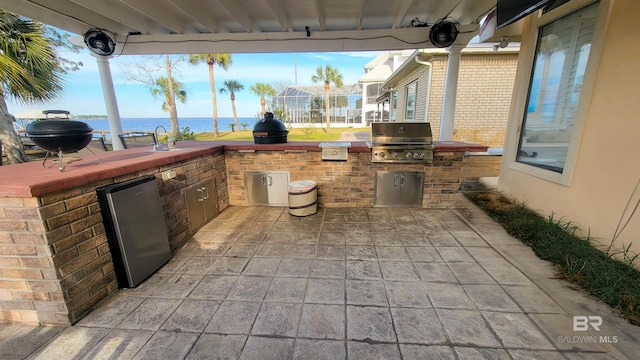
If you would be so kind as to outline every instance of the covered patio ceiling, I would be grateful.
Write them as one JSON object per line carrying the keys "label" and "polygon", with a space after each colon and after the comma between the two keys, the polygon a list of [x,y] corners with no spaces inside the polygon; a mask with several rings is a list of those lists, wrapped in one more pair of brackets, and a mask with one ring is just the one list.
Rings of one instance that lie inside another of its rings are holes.
{"label": "covered patio ceiling", "polygon": [[446,17],[458,23],[460,32],[454,45],[466,45],[473,36],[477,35],[479,19],[497,6],[495,0],[260,0],[0,0],[1,8],[79,35],[92,28],[104,29],[113,34],[117,43],[116,54],[203,53],[223,52],[234,53],[337,51],[354,51],[428,48],[433,46],[429,40],[429,26]]}

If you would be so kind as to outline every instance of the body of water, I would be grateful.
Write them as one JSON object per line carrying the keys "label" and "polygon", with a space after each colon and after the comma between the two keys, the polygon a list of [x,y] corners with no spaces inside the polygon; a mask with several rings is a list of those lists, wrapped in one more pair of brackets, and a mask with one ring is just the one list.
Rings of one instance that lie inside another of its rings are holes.
{"label": "body of water", "polygon": [[[169,132],[171,127],[170,118],[121,118],[122,130],[125,132],[137,131],[148,132],[153,132],[157,126],[164,126]],[[189,131],[196,133],[205,132],[214,132],[213,118],[178,118],[180,132],[184,127],[189,127]],[[108,119],[76,119],[86,123],[95,130],[109,130],[109,124]],[[229,125],[234,123],[233,118],[225,117],[220,117],[218,120],[218,127],[219,131],[230,131],[231,129]],[[248,123],[247,130],[252,130],[256,120],[255,118],[239,118],[238,119],[239,124]],[[240,125],[240,130],[243,128]]]}

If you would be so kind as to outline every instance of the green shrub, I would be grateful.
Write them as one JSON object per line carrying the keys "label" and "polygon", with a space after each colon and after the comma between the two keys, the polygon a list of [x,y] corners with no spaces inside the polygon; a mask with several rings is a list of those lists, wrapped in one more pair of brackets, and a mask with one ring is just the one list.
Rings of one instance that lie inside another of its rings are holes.
{"label": "green shrub", "polygon": [[195,136],[193,132],[191,132],[189,127],[183,127],[181,131],[182,132],[179,132],[176,140],[194,140],[196,139]]}
{"label": "green shrub", "polygon": [[584,238],[576,235],[578,227],[561,219],[556,219],[552,216],[546,218],[537,212],[528,208],[525,204],[514,201],[496,192],[486,189],[479,191],[466,193],[467,197],[503,226],[507,232],[531,247],[539,258],[553,262],[557,267],[559,276],[577,285],[618,311],[632,324],[640,326],[640,272],[635,267],[638,256],[631,254],[628,247],[616,253],[601,251],[592,245],[589,238]]}

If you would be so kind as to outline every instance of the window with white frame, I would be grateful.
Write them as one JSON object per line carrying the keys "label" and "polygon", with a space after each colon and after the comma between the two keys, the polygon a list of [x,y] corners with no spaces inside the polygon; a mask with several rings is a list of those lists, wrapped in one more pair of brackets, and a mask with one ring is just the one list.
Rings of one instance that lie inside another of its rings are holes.
{"label": "window with white frame", "polygon": [[579,135],[572,132],[576,121],[576,110],[579,105],[583,79],[585,74],[598,12],[598,3],[596,2],[545,25],[539,28],[536,50],[529,87],[527,103],[525,108],[516,161],[558,173],[563,173],[569,148]]}
{"label": "window with white frame", "polygon": [[398,92],[396,91],[392,91],[391,98],[391,103],[390,107],[391,109],[390,120],[395,121],[397,118]]}
{"label": "window with white frame", "polygon": [[405,86],[405,120],[413,120],[415,117],[415,113],[417,94],[417,81],[413,81]]}

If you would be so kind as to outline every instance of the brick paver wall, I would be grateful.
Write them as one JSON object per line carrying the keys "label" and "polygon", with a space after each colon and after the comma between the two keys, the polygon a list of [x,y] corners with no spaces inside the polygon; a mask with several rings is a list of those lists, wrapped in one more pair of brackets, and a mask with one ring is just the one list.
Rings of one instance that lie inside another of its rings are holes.
{"label": "brick paver wall", "polygon": [[380,171],[425,171],[425,178],[423,208],[454,208],[460,196],[458,192],[462,180],[487,176],[497,176],[499,172],[501,156],[465,156],[459,152],[439,152],[435,154],[434,162],[430,164],[390,164],[372,163],[370,153],[349,153],[348,161],[321,161],[321,152],[300,152],[260,151],[253,153],[243,153],[236,151],[225,151],[229,191],[230,205],[247,206],[247,197],[244,179],[244,171],[290,171],[290,181],[313,180],[318,184],[318,202],[321,207],[372,207],[374,203],[374,192],[375,172]]}
{"label": "brick paver wall", "polygon": [[176,170],[177,178],[158,183],[171,248],[175,249],[190,237],[184,194],[185,190],[208,179],[215,179],[220,211],[229,206],[224,156],[220,152],[156,168],[35,198],[0,198],[0,276],[0,322],[9,323],[52,325],[64,325],[75,322],[100,301],[116,291],[118,287],[95,188],[152,173],[161,180],[161,171]]}

